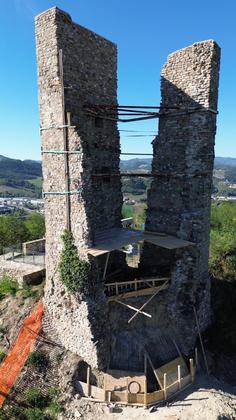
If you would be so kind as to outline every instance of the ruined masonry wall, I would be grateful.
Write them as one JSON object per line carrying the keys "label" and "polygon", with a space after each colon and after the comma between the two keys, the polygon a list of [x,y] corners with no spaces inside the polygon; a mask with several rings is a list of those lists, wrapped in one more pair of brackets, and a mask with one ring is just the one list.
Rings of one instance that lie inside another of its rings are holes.
{"label": "ruined masonry wall", "polygon": [[[196,337],[196,326],[193,314],[192,304],[196,306],[202,330],[208,325],[210,318],[210,285],[208,274],[209,234],[212,180],[214,157],[214,143],[216,128],[216,119],[219,73],[220,49],[214,41],[211,40],[197,43],[171,54],[163,68],[161,82],[162,106],[180,107],[180,110],[169,110],[167,116],[161,116],[159,123],[159,133],[153,144],[154,157],[153,162],[153,172],[159,175],[153,181],[148,196],[148,204],[146,230],[164,232],[195,243],[196,246],[176,251],[175,253],[156,249],[150,245],[146,244],[142,258],[141,265],[144,270],[163,273],[167,270],[167,266],[171,266],[171,287],[167,297],[168,310],[170,318],[182,337],[186,348],[190,348]],[[186,110],[192,111],[187,114]]]}
{"label": "ruined masonry wall", "polygon": [[[36,32],[39,96],[42,150],[63,150],[63,131],[52,127],[62,125],[62,94],[60,84],[58,55],[61,48],[63,52],[63,62],[66,112],[71,112],[71,127],[67,131],[69,150],[78,150],[81,154],[69,154],[70,180],[70,191],[80,190],[78,194],[70,195],[72,231],[78,251],[86,259],[84,250],[92,245],[95,231],[102,228],[120,226],[122,199],[120,180],[118,176],[110,182],[96,180],[93,176],[97,172],[119,172],[119,155],[120,151],[119,136],[116,124],[112,121],[98,120],[85,114],[84,104],[116,104],[117,76],[116,78],[117,56],[116,47],[113,43],[74,23],[68,14],[55,7],[36,17]],[[95,285],[90,295],[82,300],[68,294],[61,284],[57,268],[62,248],[61,236],[66,226],[66,195],[46,195],[45,197],[46,241],[46,261],[47,279],[45,297],[45,303],[52,322],[66,348],[82,356],[93,366],[106,363],[108,356],[107,312],[107,305],[102,288]],[[43,188],[45,192],[65,192],[65,177],[64,154],[43,153]]]}

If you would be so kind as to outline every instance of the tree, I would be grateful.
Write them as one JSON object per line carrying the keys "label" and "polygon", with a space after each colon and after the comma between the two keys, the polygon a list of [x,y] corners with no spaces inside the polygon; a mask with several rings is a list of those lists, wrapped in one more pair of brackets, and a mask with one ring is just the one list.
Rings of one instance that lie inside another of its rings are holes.
{"label": "tree", "polygon": [[45,236],[45,220],[43,215],[35,212],[30,214],[27,218],[25,222],[25,227],[28,233],[28,240],[32,240],[39,239]]}
{"label": "tree", "polygon": [[7,216],[0,216],[0,252],[3,252],[3,248],[5,247],[12,246],[19,244],[27,240],[27,230],[24,224],[22,219],[17,215],[9,215]]}

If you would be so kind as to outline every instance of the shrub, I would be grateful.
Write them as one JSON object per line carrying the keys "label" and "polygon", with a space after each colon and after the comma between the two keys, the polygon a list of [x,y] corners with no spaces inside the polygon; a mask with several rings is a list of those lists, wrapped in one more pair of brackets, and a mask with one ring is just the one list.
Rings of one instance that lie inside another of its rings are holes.
{"label": "shrub", "polygon": [[83,260],[82,261],[78,255],[76,246],[74,244],[74,240],[71,231],[65,230],[62,238],[64,245],[59,266],[60,274],[62,283],[66,286],[68,290],[74,293],[83,288],[88,278],[89,270],[89,263]]}
{"label": "shrub", "polygon": [[46,420],[51,418],[43,412],[40,408],[28,408],[24,410],[25,418],[28,420]]}
{"label": "shrub", "polygon": [[4,296],[3,297],[8,294],[9,294],[14,297],[19,289],[19,286],[16,280],[5,274],[0,280],[0,296]]}
{"label": "shrub", "polygon": [[46,354],[40,351],[35,351],[31,353],[30,354],[28,360],[28,364],[35,367],[39,369],[46,368],[49,364],[49,360]]}
{"label": "shrub", "polygon": [[29,406],[33,408],[39,408],[41,409],[47,407],[48,403],[48,396],[44,396],[41,390],[37,388],[28,388],[26,392],[26,401]]}

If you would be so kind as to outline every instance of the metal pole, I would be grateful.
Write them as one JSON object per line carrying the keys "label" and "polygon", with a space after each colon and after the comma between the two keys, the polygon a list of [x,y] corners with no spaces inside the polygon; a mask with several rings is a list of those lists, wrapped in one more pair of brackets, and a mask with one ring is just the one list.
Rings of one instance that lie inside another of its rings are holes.
{"label": "metal pole", "polygon": [[[61,88],[62,110],[62,117],[63,135],[64,151],[67,152],[68,150],[68,134],[66,124],[67,120],[66,122],[65,100],[64,75],[63,66],[63,54],[62,50],[59,50],[59,66],[60,78]],[[64,153],[65,175],[65,189],[66,191],[70,191],[69,174],[69,162],[68,153]],[[70,197],[68,193],[65,198],[66,202],[66,229],[71,230],[70,208]]]}

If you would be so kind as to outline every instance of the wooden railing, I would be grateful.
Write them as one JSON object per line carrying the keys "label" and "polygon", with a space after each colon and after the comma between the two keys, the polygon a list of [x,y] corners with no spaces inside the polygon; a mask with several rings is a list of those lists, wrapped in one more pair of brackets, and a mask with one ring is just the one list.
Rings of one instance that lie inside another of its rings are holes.
{"label": "wooden railing", "polygon": [[126,293],[133,292],[137,292],[141,290],[148,289],[153,289],[159,287],[164,283],[170,280],[170,278],[166,277],[159,277],[157,278],[137,279],[129,281],[120,282],[106,283],[105,286],[105,291],[108,297],[113,296],[119,296]]}

